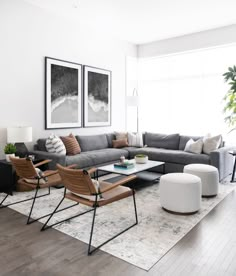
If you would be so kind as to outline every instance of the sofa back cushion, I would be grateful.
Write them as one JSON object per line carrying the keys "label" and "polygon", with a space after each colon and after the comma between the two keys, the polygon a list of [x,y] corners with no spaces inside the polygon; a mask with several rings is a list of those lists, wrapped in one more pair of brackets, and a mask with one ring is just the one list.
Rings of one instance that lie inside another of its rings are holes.
{"label": "sofa back cushion", "polygon": [[177,150],[179,147],[179,141],[180,137],[179,134],[166,134],[152,133],[146,132],[145,135],[145,144],[149,147],[162,148],[166,149],[170,149]]}
{"label": "sofa back cushion", "polygon": [[36,149],[40,151],[47,151],[46,146],[46,140],[48,139],[44,138],[42,139],[38,139],[37,141],[37,145]]}
{"label": "sofa back cushion", "polygon": [[112,141],[116,139],[115,133],[107,133],[106,135],[108,143],[108,147],[111,148],[113,147],[113,145]]}
{"label": "sofa back cushion", "polygon": [[108,140],[106,134],[99,134],[101,135],[96,135],[80,136],[76,136],[76,138],[78,141],[82,152],[83,152],[102,149],[107,148],[109,147]]}
{"label": "sofa back cushion", "polygon": [[194,136],[180,135],[179,148],[179,150],[184,150],[187,142],[191,139],[195,141],[199,140],[199,139],[204,137],[199,136]]}

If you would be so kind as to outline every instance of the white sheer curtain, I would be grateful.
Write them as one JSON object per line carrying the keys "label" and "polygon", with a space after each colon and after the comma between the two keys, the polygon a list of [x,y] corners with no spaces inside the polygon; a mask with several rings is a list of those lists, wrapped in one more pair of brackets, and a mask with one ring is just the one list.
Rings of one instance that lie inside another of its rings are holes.
{"label": "white sheer curtain", "polygon": [[228,132],[228,128],[224,121],[224,114],[222,113],[223,105],[222,99],[229,87],[224,83],[222,74],[227,71],[228,67],[236,64],[236,44],[227,46],[195,51],[160,57],[141,59],[138,60],[138,91],[140,99],[139,114],[140,130],[167,133],[172,133],[177,132],[183,134],[195,135],[216,134],[220,133],[224,134]]}

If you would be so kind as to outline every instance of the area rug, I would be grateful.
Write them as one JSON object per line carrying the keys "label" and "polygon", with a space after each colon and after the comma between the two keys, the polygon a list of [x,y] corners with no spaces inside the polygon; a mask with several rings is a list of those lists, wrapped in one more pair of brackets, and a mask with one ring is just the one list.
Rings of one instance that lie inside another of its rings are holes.
{"label": "area rug", "polygon": [[[216,198],[203,198],[201,210],[197,214],[188,216],[171,214],[164,211],[160,205],[159,184],[154,184],[150,185],[144,183],[138,186],[136,195],[137,203],[139,224],[107,244],[100,249],[125,261],[145,270],[149,270],[154,265],[182,238],[198,223],[220,202],[236,187],[231,182],[220,184],[220,191]],[[135,219],[134,214],[132,197],[131,197],[98,209],[92,245],[96,246],[133,223]],[[88,243],[92,218],[92,212],[56,226],[55,229],[81,241]],[[57,204],[62,196],[63,189],[52,189],[51,195],[37,200],[33,215],[35,217],[51,212]],[[55,215],[52,221],[52,223],[86,210],[89,208],[80,206],[69,209]],[[31,201],[11,206],[11,208],[23,214],[27,215]],[[32,196],[32,192],[16,193],[13,197],[9,197],[8,202],[30,197]],[[65,199],[63,207],[70,205],[71,201]],[[45,222],[44,218],[41,222]],[[88,253],[85,250],[84,254]],[[39,191],[42,193],[46,191]]]}

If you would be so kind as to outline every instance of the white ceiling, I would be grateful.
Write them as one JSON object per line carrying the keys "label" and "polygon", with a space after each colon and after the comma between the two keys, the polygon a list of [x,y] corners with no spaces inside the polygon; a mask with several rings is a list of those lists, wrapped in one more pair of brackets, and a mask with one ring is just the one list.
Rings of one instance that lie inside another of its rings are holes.
{"label": "white ceiling", "polygon": [[30,3],[74,20],[79,24],[89,24],[94,30],[108,34],[119,39],[128,41],[137,44],[141,44],[197,32],[225,26],[236,23],[236,0],[143,0],[24,0]]}

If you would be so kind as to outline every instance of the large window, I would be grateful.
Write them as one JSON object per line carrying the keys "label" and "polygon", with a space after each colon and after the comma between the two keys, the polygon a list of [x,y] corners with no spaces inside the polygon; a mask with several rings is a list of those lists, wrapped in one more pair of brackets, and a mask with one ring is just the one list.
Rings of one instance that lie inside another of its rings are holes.
{"label": "large window", "polygon": [[140,58],[138,61],[138,91],[140,99],[139,112],[139,125],[141,131],[149,131],[167,133],[172,133],[177,132],[182,134],[199,135],[225,133],[229,132],[224,120],[224,114],[222,113],[223,105],[222,99],[228,88],[223,79],[222,74],[226,71],[228,67],[236,64],[236,45],[227,46],[207,49],[153,58]]}

